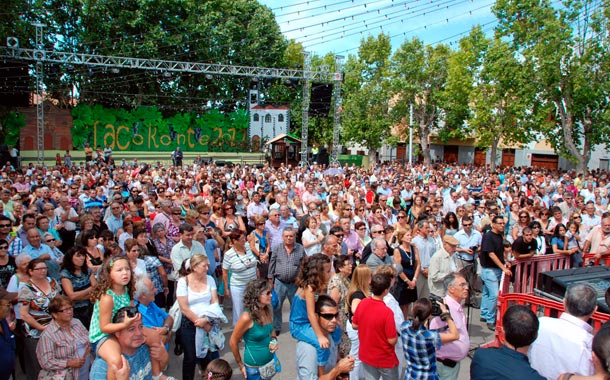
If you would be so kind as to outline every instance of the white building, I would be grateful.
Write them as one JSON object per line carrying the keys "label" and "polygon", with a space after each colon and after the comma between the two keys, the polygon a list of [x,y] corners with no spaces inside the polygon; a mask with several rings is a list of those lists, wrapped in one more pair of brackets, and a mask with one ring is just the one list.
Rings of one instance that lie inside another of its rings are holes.
{"label": "white building", "polygon": [[[281,134],[288,134],[290,131],[289,127],[290,125],[289,117],[290,113],[290,108],[284,105],[280,106],[267,105],[265,106],[260,104],[260,93],[256,90],[250,90],[249,112],[250,116],[248,135],[254,146],[257,145],[262,150],[266,142]],[[258,141],[258,145],[254,143]],[[262,144],[259,143],[262,139]]]}

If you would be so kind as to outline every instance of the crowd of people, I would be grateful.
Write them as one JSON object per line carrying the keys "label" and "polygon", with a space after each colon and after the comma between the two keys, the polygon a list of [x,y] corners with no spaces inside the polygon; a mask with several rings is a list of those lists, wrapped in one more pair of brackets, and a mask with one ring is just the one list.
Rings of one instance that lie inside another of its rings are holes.
{"label": "crowd of people", "polygon": [[[610,217],[607,173],[596,172],[585,175],[513,168],[494,171],[469,166],[381,164],[371,169],[355,167],[278,167],[215,164],[198,160],[183,167],[181,153],[172,157],[174,165],[116,162],[110,156],[79,164],[61,161],[53,169],[32,165],[0,172],[0,283],[3,290],[0,312],[3,326],[0,343],[11,351],[29,380],[58,378],[78,379],[127,378],[173,379],[163,373],[170,355],[182,355],[182,380],[194,380],[198,365],[207,378],[233,371],[219,359],[225,341],[220,328],[226,322],[234,327],[229,343],[239,373],[249,379],[271,379],[279,368],[277,335],[289,332],[295,340],[298,378],[399,379],[455,379],[471,346],[463,306],[480,307],[482,323],[495,330],[497,297],[501,275],[511,277],[511,260],[553,253],[569,256],[572,267],[582,266],[585,252],[599,258],[610,255]],[[532,356],[532,370],[522,378],[608,375],[609,340],[601,331],[597,350],[591,331],[587,331],[585,359],[594,365],[578,366],[555,355],[564,365],[539,364]],[[537,351],[535,336],[508,338],[509,326],[530,318],[524,310],[506,312],[507,349],[521,355]],[[570,291],[562,321],[589,316],[593,311],[582,305],[570,310]],[[472,378],[488,378],[491,370],[478,362],[476,354],[472,367]],[[543,332],[554,330],[550,321],[530,321],[542,343]],[[282,309],[287,299],[292,309],[286,330]],[[575,289],[581,303],[589,290]],[[3,363],[0,380],[12,373]],[[167,352],[173,337],[176,350]],[[525,334],[519,325],[515,334]]]}

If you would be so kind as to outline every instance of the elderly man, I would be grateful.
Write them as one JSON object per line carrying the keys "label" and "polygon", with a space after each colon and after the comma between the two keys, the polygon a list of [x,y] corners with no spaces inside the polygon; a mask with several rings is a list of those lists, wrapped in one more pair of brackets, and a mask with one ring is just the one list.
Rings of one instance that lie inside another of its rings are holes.
{"label": "elderly man", "polygon": [[[470,347],[470,340],[467,328],[466,317],[463,310],[462,303],[468,298],[469,294],[468,283],[463,275],[455,272],[451,272],[443,278],[443,286],[445,295],[444,300],[448,308],[452,318],[459,332],[459,337],[457,340],[444,344],[436,351],[437,365],[437,370],[441,380],[457,380],[460,370],[460,363],[468,354]],[[440,317],[435,317],[430,323],[430,329],[442,329],[446,327],[447,323],[442,321]]]}
{"label": "elderly man", "polygon": [[583,249],[583,253],[594,253],[596,259],[610,255],[610,213],[606,211],[602,216],[601,224],[593,228],[586,237]]}
{"label": "elderly man", "polygon": [[265,228],[268,233],[268,240],[269,246],[273,248],[277,244],[281,244],[282,240],[282,233],[285,227],[286,227],[285,223],[281,220],[280,215],[278,209],[274,209],[269,212],[269,217],[265,224]]}
{"label": "elderly man", "polygon": [[539,322],[536,316],[529,307],[521,305],[512,305],[504,314],[503,321],[505,336],[504,345],[500,348],[488,348],[476,350],[470,367],[471,371],[470,375],[472,380],[545,380],[530,364],[526,356],[531,344],[537,339]]}
{"label": "elderly man", "polygon": [[[129,326],[114,333],[114,335],[121,348],[121,353],[126,360],[123,360],[123,367],[117,371],[130,370],[130,374],[129,379],[152,379],[152,368],[151,359],[159,361],[163,369],[167,365],[169,355],[161,343],[157,342],[145,344],[144,327],[141,319],[135,319]],[[106,380],[109,369],[105,360],[98,356],[94,361],[90,373],[90,380]],[[118,325],[124,322],[125,318],[137,316],[137,309],[130,307],[123,307],[117,311],[112,322]]]}
{"label": "elderly man", "polygon": [[305,250],[301,244],[295,243],[295,238],[296,232],[292,227],[287,227],[283,230],[282,239],[283,241],[272,248],[272,253],[269,264],[268,277],[272,287],[275,289],[279,299],[278,305],[273,309],[273,326],[277,336],[281,332],[282,322],[282,306],[287,297],[291,307],[297,288],[295,281],[298,273],[301,260],[306,256]]}
{"label": "elderly man", "polygon": [[171,330],[174,322],[172,317],[164,310],[160,308],[154,303],[155,295],[155,289],[151,280],[147,277],[136,277],[134,298],[136,302],[138,310],[142,316],[142,323],[146,329],[151,330],[146,334],[152,336],[156,335],[158,340],[164,344],[166,349],[168,349],[168,343],[171,336]]}
{"label": "elderly man", "polygon": [[354,363],[354,357],[348,356],[339,360],[337,353],[337,344],[340,339],[341,334],[341,330],[339,326],[339,316],[337,304],[333,299],[326,295],[320,295],[315,304],[315,314],[322,334],[329,339],[330,345],[328,352],[328,356],[324,362],[319,362],[316,348],[308,343],[302,341],[298,341],[296,347],[296,360],[298,376],[298,380],[334,380],[341,374],[347,373],[353,369]]}
{"label": "elderly man", "polygon": [[108,227],[112,234],[116,236],[117,231],[123,227],[123,207],[121,203],[116,201],[111,203],[110,208],[111,213],[106,219],[105,221]]}
{"label": "elderly man", "polygon": [[448,274],[456,271],[457,267],[454,256],[456,248],[459,243],[456,238],[450,235],[445,235],[442,240],[443,244],[442,248],[433,255],[430,261],[428,280],[428,286],[431,293],[442,298],[445,294],[444,293],[443,280]]}
{"label": "elderly man", "polygon": [[567,289],[564,301],[565,311],[559,318],[539,317],[540,326],[538,332],[538,337],[532,345],[528,354],[532,367],[549,380],[555,380],[563,373],[577,373],[584,376],[593,375],[594,369],[591,361],[593,332],[591,326],[587,323],[591,316],[597,308],[597,291],[589,284],[578,283],[570,285]]}
{"label": "elderly man", "polygon": [[392,261],[391,257],[387,254],[386,242],[384,238],[376,237],[371,242],[371,249],[372,253],[367,259],[366,263],[370,268],[373,273],[377,267],[381,265],[391,265]]}

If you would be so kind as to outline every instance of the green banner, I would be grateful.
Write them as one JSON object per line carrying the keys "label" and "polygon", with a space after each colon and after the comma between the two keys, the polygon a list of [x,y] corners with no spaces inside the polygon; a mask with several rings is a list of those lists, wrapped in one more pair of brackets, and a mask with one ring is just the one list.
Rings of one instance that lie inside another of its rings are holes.
{"label": "green banner", "polygon": [[72,134],[74,147],[82,148],[87,141],[92,147],[109,145],[113,151],[173,151],[178,145],[184,151],[195,151],[240,152],[249,151],[249,142],[247,138],[248,116],[247,111],[239,110],[228,114],[213,110],[203,114],[189,113],[179,113],[167,118],[155,107],[142,107],[132,110],[105,108],[100,106],[79,105],[72,110],[73,121]]}

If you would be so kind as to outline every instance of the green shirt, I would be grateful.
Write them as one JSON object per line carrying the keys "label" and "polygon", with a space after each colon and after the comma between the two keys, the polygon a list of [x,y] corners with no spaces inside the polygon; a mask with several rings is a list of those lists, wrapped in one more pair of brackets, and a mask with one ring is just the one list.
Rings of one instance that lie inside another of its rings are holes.
{"label": "green shirt", "polygon": [[[100,300],[97,300],[94,305],[93,313],[90,326],[89,333],[89,339],[91,343],[95,343],[109,334],[102,333],[99,319],[100,315],[99,304]],[[130,306],[131,301],[128,289],[126,286],[124,294],[118,295],[109,289],[105,293],[113,298],[113,303],[114,303],[112,312],[111,319],[114,317],[118,310],[123,307]]]}
{"label": "green shirt", "polygon": [[244,362],[247,366],[258,367],[265,365],[273,359],[273,355],[269,349],[269,345],[271,338],[271,333],[273,329],[272,322],[265,325],[261,325],[255,321],[250,329],[247,330],[243,337],[245,343],[244,356]]}

